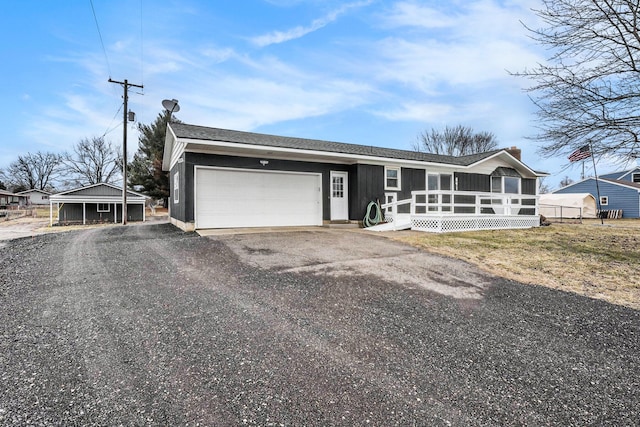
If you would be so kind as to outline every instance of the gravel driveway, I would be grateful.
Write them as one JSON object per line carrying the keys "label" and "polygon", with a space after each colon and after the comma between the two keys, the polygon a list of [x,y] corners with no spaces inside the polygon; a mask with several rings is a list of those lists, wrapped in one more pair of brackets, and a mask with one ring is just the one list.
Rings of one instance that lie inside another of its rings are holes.
{"label": "gravel driveway", "polygon": [[380,237],[351,231],[315,230],[284,233],[219,236],[206,238],[164,224],[93,229],[10,241],[0,249],[0,425],[49,425],[372,426],[638,425],[640,418],[640,312],[541,287],[527,286],[487,276],[464,263],[432,255]]}

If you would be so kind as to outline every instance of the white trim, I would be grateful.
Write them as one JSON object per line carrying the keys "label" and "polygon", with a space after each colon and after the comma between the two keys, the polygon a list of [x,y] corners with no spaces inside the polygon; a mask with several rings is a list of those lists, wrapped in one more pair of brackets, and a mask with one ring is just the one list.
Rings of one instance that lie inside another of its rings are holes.
{"label": "white trim", "polygon": [[[394,191],[401,191],[401,169],[403,169],[399,166],[391,166],[385,165],[384,168],[384,188],[385,190]],[[388,183],[388,179],[387,172],[391,170],[393,170],[397,171],[397,177],[394,179],[397,179],[397,186],[389,186]]]}
{"label": "white trim", "polygon": [[[631,173],[631,182],[634,183],[640,183],[640,172],[635,172]],[[638,181],[635,181],[635,178],[636,174],[639,178]]]}
{"label": "white trim", "polygon": [[609,197],[607,196],[600,196],[599,205],[602,206],[608,206],[608,201]]}
{"label": "white trim", "polygon": [[177,138],[171,126],[167,122],[166,129],[165,141],[164,145],[162,169],[164,171],[169,171],[173,167],[172,158],[167,156],[167,152],[173,154],[174,148],[174,142]]}
{"label": "white trim", "polygon": [[[280,155],[286,154],[286,159],[306,160],[312,162],[359,163],[383,165],[388,164],[393,165],[416,166],[423,168],[434,166],[459,170],[471,169],[480,164],[500,156],[506,156],[509,163],[524,170],[533,177],[548,176],[549,174],[536,172],[506,151],[502,150],[468,165],[459,165],[419,160],[409,160],[375,156],[342,153],[330,151],[306,150],[301,149],[214,140],[183,138],[177,138],[169,125],[171,132],[167,132],[167,136],[165,140],[165,156],[163,156],[163,170],[167,171],[172,169],[183,153],[190,152],[214,154],[219,154],[242,157],[258,157],[265,158],[269,155],[273,158],[284,158]],[[222,150],[226,148],[232,150]]]}
{"label": "white trim", "polygon": [[[122,204],[122,197],[116,196],[98,196],[86,197],[76,196],[56,197],[52,197],[49,201],[60,203],[117,203]],[[136,204],[140,204],[144,205],[147,201],[144,199],[135,199],[127,198],[127,205]]]}
{"label": "white trim", "polygon": [[[197,192],[198,187],[197,182],[198,170],[210,170],[231,171],[242,172],[261,173],[284,174],[314,176],[319,178],[320,187],[318,191],[322,192],[322,173],[300,172],[296,171],[280,170],[247,169],[243,168],[234,168],[211,166],[194,165],[193,179],[194,181],[193,185],[194,199],[193,205],[194,221],[194,229],[199,229],[197,214],[198,211],[197,206],[198,196]],[[322,224],[324,208],[323,203],[323,196],[320,197],[319,220],[319,225]]]}
{"label": "white trim", "polygon": [[601,175],[602,178],[606,178],[612,175],[619,175],[615,178],[608,178],[611,179],[619,179],[621,180],[626,176],[633,172],[640,170],[640,168],[636,167],[637,168],[629,169],[629,170],[613,172]]}
{"label": "white trim", "polygon": [[[330,220],[335,221],[345,220],[349,220],[349,194],[348,190],[349,182],[349,173],[346,171],[334,171],[330,171],[329,187],[328,192],[329,192],[330,206]],[[343,177],[342,197],[336,198],[334,199],[339,199],[346,204],[345,215],[343,216],[337,214],[342,214],[342,211],[338,212],[334,212],[333,181],[334,176]]]}
{"label": "white trim", "polygon": [[[619,186],[636,190],[640,193],[640,188],[633,186],[631,182],[629,182],[626,184],[620,182],[616,182],[611,178],[599,178],[599,182]],[[574,186],[581,183],[589,181],[595,181],[595,177],[589,177],[577,182],[568,185],[552,192],[552,194],[561,194],[560,191]]]}
{"label": "white trim", "polygon": [[176,171],[173,178],[173,200],[174,204],[179,204],[180,198],[179,196],[180,192],[180,182],[179,171]]}
{"label": "white trim", "polygon": [[[96,203],[96,211],[99,212],[103,213],[106,212],[111,212],[111,204],[109,203]],[[100,205],[106,205],[107,207],[107,209],[100,209]],[[84,203],[83,204],[84,206]]]}

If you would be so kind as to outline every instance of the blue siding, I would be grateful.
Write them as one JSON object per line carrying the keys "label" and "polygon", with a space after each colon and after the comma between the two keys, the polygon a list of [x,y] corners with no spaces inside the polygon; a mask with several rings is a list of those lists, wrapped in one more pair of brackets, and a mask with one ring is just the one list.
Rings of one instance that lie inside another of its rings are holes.
{"label": "blue siding", "polygon": [[633,174],[640,174],[640,168],[636,168],[636,169],[625,172],[621,174],[619,178],[616,178],[624,181],[633,182],[632,177],[633,179]]}
{"label": "blue siding", "polygon": [[598,175],[600,178],[607,179],[621,179],[621,175],[622,176],[629,171],[620,171],[611,173],[608,174]]}
{"label": "blue siding", "polygon": [[[599,180],[600,196],[608,196],[608,205],[602,207],[603,210],[623,210],[623,218],[640,218],[640,199],[639,190],[614,184],[609,182]],[[569,193],[591,193],[597,200],[596,180],[591,178],[553,192],[558,194]]]}

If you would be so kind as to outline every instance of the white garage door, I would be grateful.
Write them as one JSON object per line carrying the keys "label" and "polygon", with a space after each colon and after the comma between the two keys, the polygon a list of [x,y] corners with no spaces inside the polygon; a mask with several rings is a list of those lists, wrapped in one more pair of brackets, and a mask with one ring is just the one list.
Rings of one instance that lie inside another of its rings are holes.
{"label": "white garage door", "polygon": [[322,225],[322,209],[321,174],[252,170],[196,168],[195,178],[196,192],[195,219],[197,228],[217,228]]}

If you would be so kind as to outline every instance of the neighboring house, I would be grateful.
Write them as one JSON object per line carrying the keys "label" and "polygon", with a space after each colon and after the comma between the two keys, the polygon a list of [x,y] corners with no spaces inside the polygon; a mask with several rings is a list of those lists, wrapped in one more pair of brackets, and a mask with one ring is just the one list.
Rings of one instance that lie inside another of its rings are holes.
{"label": "neighboring house", "polygon": [[627,218],[640,218],[640,168],[635,168],[630,170],[601,175],[598,179],[597,186],[595,177],[591,177],[564,187],[553,192],[554,194],[575,193],[590,193],[598,202],[598,186],[599,188],[599,208],[603,211],[622,211],[622,217]]}
{"label": "neighboring house", "polygon": [[52,193],[42,190],[36,189],[27,190],[15,194],[26,196],[28,197],[28,205],[49,205],[49,198]]}
{"label": "neighboring house", "polygon": [[28,196],[19,194],[15,194],[5,190],[0,190],[0,209],[14,209],[19,207],[26,206],[28,202]]}
{"label": "neighboring house", "polygon": [[616,172],[605,174],[600,176],[601,179],[607,179],[625,181],[625,182],[640,183],[640,167],[636,167],[625,171]]}
{"label": "neighboring house", "polygon": [[[117,223],[122,221],[122,208],[123,202],[122,189],[108,183],[100,183],[63,192],[50,196],[50,221],[52,225],[83,224],[110,222]],[[147,196],[128,190],[127,195],[127,221],[145,221],[145,204]]]}
{"label": "neighboring house", "polygon": [[404,213],[411,228],[429,231],[449,231],[463,229],[530,227],[540,225],[537,210],[537,177],[547,175],[534,171],[519,160],[519,149],[501,150],[461,157],[444,156],[401,150],[244,132],[184,124],[170,123],[167,128],[162,170],[170,171],[171,194],[169,204],[171,222],[184,230],[268,226],[316,226],[331,222],[354,222],[362,220],[371,201],[379,200],[385,206],[387,219],[397,221]]}

